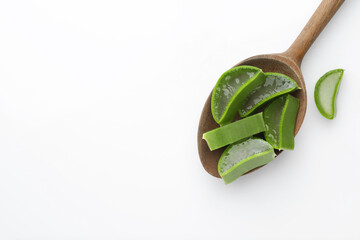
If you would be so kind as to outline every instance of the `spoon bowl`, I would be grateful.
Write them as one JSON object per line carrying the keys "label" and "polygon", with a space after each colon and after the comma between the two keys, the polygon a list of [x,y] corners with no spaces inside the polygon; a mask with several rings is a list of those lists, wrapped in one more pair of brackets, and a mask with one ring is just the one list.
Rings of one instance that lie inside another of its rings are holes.
{"label": "spoon bowl", "polygon": [[[265,72],[273,72],[285,74],[295,80],[301,89],[298,90],[291,94],[300,99],[300,105],[295,126],[295,135],[298,133],[305,117],[307,102],[307,96],[305,84],[302,73],[300,68],[302,60],[307,51],[325,26],[340,7],[344,0],[323,0],[311,18],[297,38],[286,52],[278,54],[274,54],[260,55],[248,58],[233,66],[248,65],[260,68]],[[218,170],[218,162],[222,153],[225,149],[225,147],[212,151],[208,148],[206,141],[202,139],[203,134],[206,132],[219,127],[219,126],[214,120],[211,111],[211,92],[205,103],[204,107],[202,111],[199,123],[197,139],[199,156],[204,169],[210,174],[216,177],[220,177]],[[260,167],[248,172],[249,173],[259,169]],[[280,152],[282,151],[277,151],[277,156]]]}

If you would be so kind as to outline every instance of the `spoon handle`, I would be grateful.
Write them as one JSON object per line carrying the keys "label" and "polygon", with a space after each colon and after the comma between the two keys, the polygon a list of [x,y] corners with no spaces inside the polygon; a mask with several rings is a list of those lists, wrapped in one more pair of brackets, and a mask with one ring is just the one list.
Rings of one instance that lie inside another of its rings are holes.
{"label": "spoon handle", "polygon": [[294,60],[299,67],[303,58],[306,53],[321,32],[340,7],[345,0],[323,0],[302,31],[287,51],[282,54]]}

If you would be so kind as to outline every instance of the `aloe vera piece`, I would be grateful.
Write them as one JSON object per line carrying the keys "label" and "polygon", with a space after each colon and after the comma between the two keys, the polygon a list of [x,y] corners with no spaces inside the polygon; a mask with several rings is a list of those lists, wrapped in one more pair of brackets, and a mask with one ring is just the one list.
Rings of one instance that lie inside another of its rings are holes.
{"label": "aloe vera piece", "polygon": [[294,80],[287,76],[283,74],[277,73],[265,73],[265,81],[254,90],[250,95],[241,108],[239,112],[241,117],[245,117],[249,115],[265,103],[281,95],[292,92],[300,88]]}
{"label": "aloe vera piece", "polygon": [[237,112],[240,108],[243,103],[254,89],[265,80],[265,76],[261,69],[255,67],[249,66],[240,66],[231,69],[225,72],[219,79],[214,89],[212,94],[211,105],[211,109],[214,119],[217,123],[221,125],[225,125],[231,122],[234,118]]}
{"label": "aloe vera piece", "polygon": [[203,139],[206,140],[210,150],[214,150],[220,148],[238,141],[252,136],[255,134],[265,131],[265,126],[263,118],[263,114],[262,112],[244,119],[239,120],[229,124],[216,129],[210,131],[203,134]]}
{"label": "aloe vera piece", "polygon": [[333,119],[335,115],[335,103],[336,97],[338,90],[344,71],[343,69],[336,69],[326,73],[320,78],[316,84],[314,94],[315,102],[317,107],[319,111],[325,118],[329,119]]}
{"label": "aloe vera piece", "polygon": [[275,155],[273,147],[267,142],[261,139],[257,138],[249,138],[249,139],[235,143],[226,148],[224,152],[220,158],[218,165],[218,172],[225,182],[227,184],[232,182],[242,175],[251,170],[268,163],[274,159]]}
{"label": "aloe vera piece", "polygon": [[275,99],[264,111],[264,120],[266,128],[265,133],[265,137],[266,141],[270,143],[274,148],[282,150],[286,149],[289,150],[294,150],[294,133],[296,118],[298,112],[299,106],[299,99],[298,99],[288,94]]}

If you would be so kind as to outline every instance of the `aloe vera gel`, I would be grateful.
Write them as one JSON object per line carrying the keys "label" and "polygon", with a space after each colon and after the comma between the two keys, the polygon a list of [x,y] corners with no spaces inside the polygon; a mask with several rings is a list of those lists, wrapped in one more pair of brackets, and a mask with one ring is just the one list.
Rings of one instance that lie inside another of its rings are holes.
{"label": "aloe vera gel", "polygon": [[261,139],[254,138],[250,138],[250,139],[240,142],[235,143],[229,146],[224,152],[219,160],[218,169],[220,175],[227,184],[232,182],[245,173],[253,169],[266,164],[273,160],[275,157],[274,149],[269,143]]}
{"label": "aloe vera gel", "polygon": [[215,129],[204,134],[203,137],[207,142],[210,150],[214,150],[225,146],[246,138],[250,137],[254,135],[265,131],[265,126],[262,112],[257,114],[249,117],[229,124],[225,126]]}
{"label": "aloe vera gel", "polygon": [[234,118],[237,112],[242,104],[247,98],[250,93],[260,84],[265,80],[265,76],[261,69],[250,66],[240,66],[229,70],[222,75],[219,79],[212,93],[211,108],[214,119],[218,124],[223,125],[230,123]]}
{"label": "aloe vera gel", "polygon": [[344,71],[343,69],[335,69],[324,74],[318,81],[315,87],[314,96],[315,102],[317,107],[319,111],[325,118],[329,119],[333,119],[335,116],[335,102],[338,90]]}
{"label": "aloe vera gel", "polygon": [[[221,126],[203,134],[203,139],[205,139],[211,151],[227,146],[220,158],[218,164],[218,172],[225,182],[227,184],[232,182],[249,171],[269,163],[276,157],[274,149],[285,149],[290,150],[294,149],[294,131],[296,118],[299,107],[299,100],[290,94],[300,88],[295,81],[288,76],[278,73],[264,73],[261,69],[250,66],[240,66],[229,70],[222,75],[218,81],[213,91],[211,101],[211,109],[214,120]],[[240,115],[241,119],[233,122],[236,114]]]}
{"label": "aloe vera gel", "polygon": [[277,73],[265,73],[265,81],[256,88],[250,95],[247,99],[244,104],[241,108],[239,112],[241,117],[245,117],[249,115],[261,106],[267,102],[275,98],[284,94],[292,92],[300,88],[294,80],[287,76],[283,74]]}
{"label": "aloe vera gel", "polygon": [[274,100],[264,111],[264,119],[266,127],[265,136],[266,141],[270,143],[274,148],[281,150],[287,149],[288,150],[294,150],[294,133],[296,117],[298,112],[299,106],[299,100],[291,95],[285,95]]}

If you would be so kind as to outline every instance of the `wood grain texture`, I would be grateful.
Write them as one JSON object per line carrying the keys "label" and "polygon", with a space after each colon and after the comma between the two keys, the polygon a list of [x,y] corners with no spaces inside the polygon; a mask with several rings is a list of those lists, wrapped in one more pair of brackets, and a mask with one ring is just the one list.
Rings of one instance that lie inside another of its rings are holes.
{"label": "wood grain texture", "polygon": [[[301,89],[292,94],[300,100],[300,106],[295,125],[295,135],[298,133],[305,117],[307,104],[307,98],[306,87],[300,67],[302,59],[310,47],[344,1],[345,0],[323,0],[313,15],[297,38],[286,52],[278,54],[270,54],[251,57],[233,66],[248,65],[260,68],[265,72],[275,72],[284,74],[294,79],[301,88]],[[211,93],[206,101],[200,118],[197,137],[199,157],[203,166],[208,173],[216,177],[220,177],[218,170],[218,162],[221,155],[225,148],[222,148],[211,152],[205,140],[202,139],[202,134],[219,126],[214,120],[211,113]],[[280,153],[278,150],[277,155]]]}
{"label": "wood grain texture", "polygon": [[303,58],[306,53],[316,39],[340,7],[345,0],[323,0],[317,9],[303,29],[297,38],[290,47],[290,48],[283,54],[291,58],[299,65],[300,65]]}

